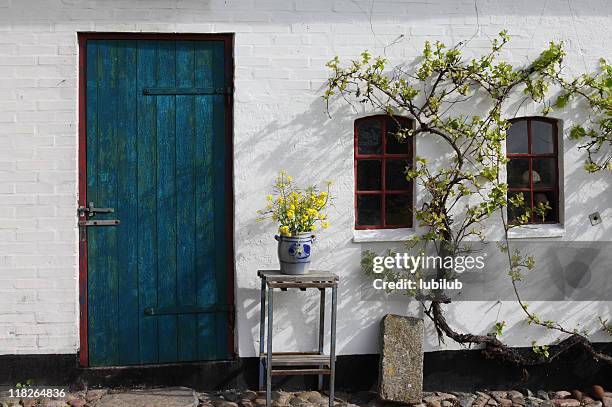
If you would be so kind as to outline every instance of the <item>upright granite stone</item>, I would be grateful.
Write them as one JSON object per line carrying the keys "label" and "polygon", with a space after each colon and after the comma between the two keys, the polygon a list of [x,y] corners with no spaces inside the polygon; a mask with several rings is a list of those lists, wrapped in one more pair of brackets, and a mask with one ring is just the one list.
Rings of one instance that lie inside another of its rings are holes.
{"label": "upright granite stone", "polygon": [[422,399],[423,369],[423,319],[389,314],[383,318],[381,325],[381,344],[379,378],[379,396],[381,400],[413,404],[420,403]]}

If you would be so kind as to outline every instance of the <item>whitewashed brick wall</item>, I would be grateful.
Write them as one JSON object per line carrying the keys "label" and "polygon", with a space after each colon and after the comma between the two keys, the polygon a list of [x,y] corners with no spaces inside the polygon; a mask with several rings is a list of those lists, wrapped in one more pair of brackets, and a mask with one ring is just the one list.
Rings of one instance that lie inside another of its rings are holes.
{"label": "whitewashed brick wall", "polygon": [[[378,322],[386,312],[417,313],[417,308],[404,303],[382,304],[360,302],[355,289],[360,282],[359,257],[363,246],[352,242],[353,207],[352,122],[358,114],[346,108],[335,109],[332,121],[326,117],[320,97],[327,73],[323,64],[334,55],[350,59],[366,48],[376,53],[385,53],[393,61],[410,60],[418,55],[425,39],[452,43],[473,37],[470,46],[476,52],[488,47],[488,39],[505,27],[515,37],[505,57],[515,63],[523,62],[552,40],[564,40],[570,52],[567,62],[570,73],[594,69],[598,57],[611,57],[612,3],[608,0],[567,1],[499,0],[37,0],[0,0],[0,354],[27,353],[74,353],[78,348],[77,233],[76,226],[77,176],[77,31],[93,31],[235,33],[235,156],[237,321],[239,355],[255,356],[257,347],[257,268],[274,266],[273,227],[254,222],[259,200],[275,173],[283,167],[305,182],[330,178],[336,180],[336,209],[332,212],[333,228],[321,235],[319,265],[339,271],[342,278],[339,321],[339,352],[344,354],[377,352]],[[605,217],[611,215],[612,190],[608,180],[588,178],[580,170],[581,157],[566,146],[565,189],[566,239],[612,239],[612,228]],[[302,316],[314,306],[312,298],[303,303],[282,294],[277,301],[277,343],[280,347],[311,346],[315,343],[304,335],[313,332],[315,319]],[[590,326],[594,315],[612,311],[610,303],[555,304],[531,304],[535,309],[571,323],[580,322]],[[462,319],[461,328],[487,333],[498,309],[489,304],[454,304],[453,315],[472,315]],[[499,318],[509,320],[508,339],[512,345],[529,346],[532,339],[546,340],[545,332],[523,326],[515,305],[502,304]],[[605,216],[603,225],[590,229],[586,216],[597,209]],[[429,326],[427,350],[440,349]],[[597,191],[597,200],[584,200],[584,193]]]}

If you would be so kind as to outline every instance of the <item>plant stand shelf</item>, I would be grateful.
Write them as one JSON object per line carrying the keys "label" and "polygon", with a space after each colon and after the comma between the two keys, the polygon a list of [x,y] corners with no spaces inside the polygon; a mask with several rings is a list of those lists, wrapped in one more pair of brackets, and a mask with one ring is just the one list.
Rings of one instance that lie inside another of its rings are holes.
{"label": "plant stand shelf", "polygon": [[[271,376],[298,375],[318,375],[318,387],[320,391],[323,386],[323,375],[329,375],[329,406],[334,407],[335,365],[336,320],[337,310],[337,287],[339,279],[337,275],[323,271],[315,271],[302,275],[289,275],[281,274],[279,270],[259,270],[257,275],[261,278],[260,343],[259,389],[263,391],[264,381],[266,385],[266,405],[271,407]],[[273,289],[279,289],[283,291],[294,288],[302,290],[311,289],[318,289],[320,293],[319,326],[318,352],[272,352],[273,333]],[[324,355],[325,299],[325,291],[328,287],[332,292],[330,335],[330,355]],[[266,322],[266,305],[267,307],[267,325]]]}

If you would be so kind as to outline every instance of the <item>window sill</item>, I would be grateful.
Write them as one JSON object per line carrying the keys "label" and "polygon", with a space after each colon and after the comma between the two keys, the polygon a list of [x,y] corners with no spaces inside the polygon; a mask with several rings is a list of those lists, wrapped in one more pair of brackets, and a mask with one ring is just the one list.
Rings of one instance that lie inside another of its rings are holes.
{"label": "window sill", "polygon": [[565,237],[565,227],[561,224],[551,224],[549,225],[524,225],[508,230],[508,239],[548,238]]}
{"label": "window sill", "polygon": [[414,228],[400,228],[396,229],[375,229],[353,230],[353,243],[374,242],[396,242],[405,241],[415,234]]}

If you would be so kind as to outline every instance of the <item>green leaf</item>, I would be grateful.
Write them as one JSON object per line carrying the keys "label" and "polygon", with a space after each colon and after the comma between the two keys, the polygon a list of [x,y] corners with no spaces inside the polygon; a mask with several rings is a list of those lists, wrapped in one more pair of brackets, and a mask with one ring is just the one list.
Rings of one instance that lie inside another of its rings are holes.
{"label": "green leaf", "polygon": [[569,97],[570,96],[566,94],[564,95],[559,96],[555,102],[555,107],[559,108],[563,108],[567,105]]}
{"label": "green leaf", "polygon": [[587,133],[583,126],[578,125],[574,125],[571,129],[570,134],[570,138],[575,140],[579,140],[585,137]]}
{"label": "green leaf", "polygon": [[493,332],[496,337],[498,337],[502,336],[504,327],[506,326],[506,322],[504,321],[499,321],[501,322],[497,322],[494,327],[494,332]]}

